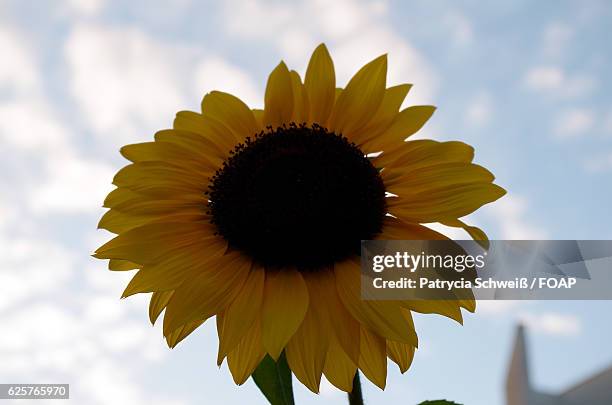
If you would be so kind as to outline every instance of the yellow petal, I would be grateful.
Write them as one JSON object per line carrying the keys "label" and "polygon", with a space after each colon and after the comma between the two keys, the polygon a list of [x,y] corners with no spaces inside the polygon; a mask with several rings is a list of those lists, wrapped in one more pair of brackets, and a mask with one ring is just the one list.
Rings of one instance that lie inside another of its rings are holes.
{"label": "yellow petal", "polygon": [[409,368],[413,360],[415,352],[415,348],[410,345],[398,342],[392,341],[387,341],[387,354],[390,359],[397,364],[402,374],[406,372]]}
{"label": "yellow petal", "polygon": [[218,317],[218,333],[219,337],[218,364],[220,365],[224,357],[239,344],[240,341],[260,315],[263,298],[265,279],[265,270],[259,266],[254,265],[242,289],[233,302],[227,307],[222,317]]}
{"label": "yellow petal", "polygon": [[409,84],[403,84],[386,89],[384,95],[383,99],[376,113],[371,119],[366,126],[357,130],[353,133],[345,133],[346,136],[358,145],[362,145],[365,141],[378,136],[386,130],[391,125],[398,114],[399,109],[411,87]]}
{"label": "yellow petal", "polygon": [[111,259],[110,261],[109,259],[109,270],[116,271],[127,271],[139,268],[140,266],[141,265],[135,263],[124,260],[115,259]]}
{"label": "yellow petal", "polygon": [[[346,392],[351,392],[353,380],[357,369],[356,363],[349,358],[336,339],[332,339],[329,346],[324,368],[324,374],[330,383],[342,390]],[[359,337],[359,333],[355,336],[355,337]],[[355,340],[360,341],[360,339]]]}
{"label": "yellow petal", "polygon": [[166,291],[154,292],[151,296],[149,307],[149,318],[152,324],[154,324],[161,313],[167,305],[173,293],[172,289],[171,291]]}
{"label": "yellow petal", "polygon": [[[195,217],[203,218],[201,222],[206,222],[206,204],[205,197],[194,197],[188,196],[183,199],[160,199],[162,198],[137,199],[125,202],[117,205],[114,210],[121,213],[136,216],[148,216],[153,217],[157,216],[188,215],[193,215]],[[203,225],[203,229],[209,229],[207,225]]]}
{"label": "yellow petal", "polygon": [[[180,206],[187,207],[196,207],[201,209],[200,212],[205,215],[208,202],[202,189],[206,187],[208,181],[205,181],[202,187],[198,186],[198,188],[172,184],[161,184],[153,182],[143,182],[139,184],[130,185],[129,187],[138,191],[138,196],[127,201],[115,204],[112,208],[124,213],[128,213],[127,207],[140,204],[156,204],[161,201],[167,202],[176,201]],[[174,215],[183,214],[183,212],[177,212],[177,210],[171,210],[170,214]]]}
{"label": "yellow petal", "polygon": [[[189,111],[179,111],[176,115],[173,125],[173,129],[183,131],[183,133],[191,132],[197,134],[211,142],[213,145],[217,145],[220,150],[224,152],[223,158],[229,155],[229,152],[242,140],[236,137],[232,131],[221,122],[211,117]],[[156,140],[159,138],[156,133]]]}
{"label": "yellow petal", "polygon": [[252,326],[237,347],[228,354],[228,366],[236,384],[241,385],[248,379],[256,368],[261,362],[266,354],[262,344],[260,320],[257,320]]}
{"label": "yellow petal", "polygon": [[287,360],[291,369],[300,382],[313,392],[318,394],[320,385],[320,381],[323,371],[328,344],[324,343],[321,337],[318,333],[316,324],[307,313],[302,325],[294,335],[287,345],[286,350]]}
{"label": "yellow petal", "polygon": [[136,273],[126,288],[123,293],[122,298],[138,293],[158,291],[173,290],[177,288],[188,278],[195,277],[202,272],[209,271],[210,262],[224,253],[226,242],[221,238],[214,236],[210,243],[219,245],[219,249],[214,256],[204,256],[199,248],[184,248],[164,260],[151,265],[146,265]]}
{"label": "yellow petal", "polygon": [[277,66],[271,73],[268,79],[265,95],[265,105],[263,122],[264,126],[271,126],[274,128],[290,123],[293,111],[294,101],[291,76],[284,62],[280,62]]}
{"label": "yellow petal", "polygon": [[476,300],[472,298],[470,299],[463,299],[459,300],[459,305],[463,308],[470,312],[474,313],[476,310]]}
{"label": "yellow petal", "polygon": [[285,352],[289,366],[298,379],[313,392],[318,393],[322,374],[330,338],[332,334],[331,320],[328,311],[328,294],[321,288],[329,279],[321,274],[314,273],[304,275],[309,294],[309,302],[308,309],[302,323],[287,345]]}
{"label": "yellow petal", "polygon": [[224,310],[235,298],[247,277],[251,266],[251,261],[240,253],[233,252],[209,262],[210,268],[215,270],[203,272],[196,277],[186,280],[180,287],[176,289],[166,309],[164,319],[164,335],[170,333],[182,325],[197,320],[204,320]]}
{"label": "yellow petal", "polygon": [[231,130],[234,136],[238,141],[242,141],[247,137],[251,137],[259,131],[259,127],[252,112],[247,105],[238,98],[228,93],[217,91],[213,91],[204,96],[201,107],[203,115],[208,116],[218,121]]}
{"label": "yellow petal", "polygon": [[400,167],[410,169],[414,169],[442,163],[459,162],[469,163],[473,160],[474,154],[474,149],[470,146],[464,143],[456,141],[444,142],[439,142],[431,140],[415,140],[402,143],[400,147],[394,150],[385,152],[373,159],[373,164],[378,168]]}
{"label": "yellow petal", "polygon": [[361,354],[359,363],[359,367],[370,381],[382,389],[384,389],[386,385],[387,366],[386,349],[386,343],[385,339],[370,331],[366,328],[362,326],[360,335],[361,343]]}
{"label": "yellow petal", "polygon": [[419,224],[409,223],[400,220],[400,219],[387,216],[383,221],[383,228],[381,232],[377,237],[377,239],[384,240],[441,240],[448,239],[447,237],[425,226]]}
{"label": "yellow petal", "polygon": [[118,234],[143,225],[152,220],[156,216],[135,216],[122,213],[116,210],[111,209],[105,213],[98,223],[98,229],[105,229],[113,233]]}
{"label": "yellow petal", "polygon": [[222,247],[211,243],[211,237],[218,239],[207,230],[205,224],[199,223],[151,223],[130,230],[119,235],[96,250],[94,257],[100,258],[129,260],[139,264],[155,264],[178,248],[183,248],[187,246],[198,246],[204,254],[214,255]]}
{"label": "yellow petal", "polygon": [[98,229],[104,229],[117,234],[122,233],[143,225],[156,222],[195,222],[210,221],[208,215],[200,211],[188,209],[180,210],[177,214],[161,215],[157,214],[141,215],[136,215],[129,213],[119,211],[115,209],[111,209],[102,217],[98,225]]}
{"label": "yellow petal", "polygon": [[223,161],[228,155],[229,150],[233,149],[236,144],[236,140],[229,134],[230,130],[211,118],[205,117],[194,112],[185,111],[178,113],[174,123],[175,129],[158,131],[154,137],[157,142],[176,144],[189,150],[203,160],[212,162],[216,167],[220,166]]}
{"label": "yellow petal", "polygon": [[309,122],[325,126],[333,107],[335,99],[335,74],[333,62],[325,45],[321,43],[315,50],[312,55],[309,62],[306,73],[304,83],[309,102]]}
{"label": "yellow petal", "polygon": [[462,325],[463,320],[458,300],[412,300],[410,301],[402,301],[402,306],[416,312],[426,314],[431,314],[433,313],[445,316],[456,321]]}
{"label": "yellow petal", "polygon": [[390,150],[401,146],[405,139],[420,130],[436,109],[434,106],[412,106],[401,111],[396,117],[394,121],[391,125],[385,132],[378,136],[370,139],[362,144],[361,148],[364,152],[369,153],[386,150]]}
{"label": "yellow petal", "polygon": [[176,143],[164,142],[145,142],[123,146],[120,150],[121,154],[127,159],[133,162],[154,161],[165,161],[179,166],[198,169],[198,166],[208,167],[209,169],[214,169],[214,165],[207,160],[203,159],[193,151]]}
{"label": "yellow petal", "polygon": [[484,231],[477,227],[468,225],[464,222],[458,219],[450,219],[441,223],[444,225],[452,227],[456,227],[464,229],[470,236],[486,250],[490,249],[489,248],[489,239]]}
{"label": "yellow petal", "polygon": [[462,217],[471,213],[482,206],[498,199],[507,192],[497,185],[489,183],[476,183],[474,184],[462,185],[434,190],[427,192],[400,198],[389,202],[388,211],[393,215],[409,222],[418,222],[422,223],[441,222],[448,219]]}
{"label": "yellow petal", "polygon": [[262,313],[262,341],[266,350],[274,360],[277,360],[280,354],[303,320],[307,310],[309,301],[308,292],[305,282],[299,272],[294,269],[283,269],[276,271],[267,270]]}
{"label": "yellow petal", "polygon": [[329,314],[330,323],[333,334],[336,340],[353,362],[357,364],[359,357],[359,323],[353,318],[340,299],[336,286],[337,281],[333,270],[331,271],[322,271],[315,277],[309,277],[308,282],[309,288],[315,288],[320,292],[321,298],[326,304],[326,309]]}
{"label": "yellow petal", "polygon": [[335,91],[334,99],[334,103],[336,103],[339,97],[343,91],[345,89],[341,88],[336,88]]}
{"label": "yellow petal", "polygon": [[214,174],[213,167],[197,170],[187,170],[178,166],[164,162],[151,161],[134,163],[124,167],[117,173],[113,179],[113,184],[119,187],[125,187],[136,193],[141,192],[152,186],[181,187],[195,192],[200,191],[202,192],[206,190],[209,178]]}
{"label": "yellow petal", "polygon": [[292,121],[298,124],[308,122],[309,106],[308,96],[303,84],[299,75],[295,70],[290,71],[292,86],[292,90],[294,98],[294,106],[293,110]]}
{"label": "yellow petal", "polygon": [[367,301],[361,299],[360,288],[360,263],[351,259],[335,264],[335,272],[337,280],[337,287],[339,295],[343,303],[354,318],[367,327],[378,334],[386,338],[407,343],[417,346],[417,339],[414,328],[409,327],[398,303],[391,301]]}
{"label": "yellow petal", "polygon": [[455,163],[446,163],[408,171],[403,171],[398,175],[394,176],[389,180],[386,174],[394,171],[384,170],[382,175],[387,191],[400,196],[420,193],[445,187],[474,183],[488,183],[493,181],[494,177],[492,173],[483,167],[475,164]]}
{"label": "yellow petal", "polygon": [[330,129],[338,133],[350,133],[359,129],[366,125],[374,115],[378,109],[384,96],[386,85],[387,61],[386,55],[382,55],[364,66],[356,73],[339,96],[331,115],[329,125]]}
{"label": "yellow petal", "polygon": [[178,328],[169,334],[165,336],[167,344],[169,348],[173,348],[177,345],[206,321],[202,320],[197,320],[188,323]]}
{"label": "yellow petal", "polygon": [[[467,295],[461,291],[454,291],[449,300],[435,299],[437,300],[409,300],[397,301],[401,306],[410,310],[421,313],[436,313],[453,319],[459,323],[464,321],[459,307],[463,307],[472,312],[475,310],[475,302],[472,296]],[[383,226],[383,230],[377,238],[381,240],[448,240],[449,238],[422,225],[406,223],[399,219],[391,217],[386,217]]]}
{"label": "yellow petal", "polygon": [[253,114],[255,118],[256,122],[258,126],[258,131],[261,131],[263,128],[263,120],[264,110],[260,109],[252,109]]}
{"label": "yellow petal", "polygon": [[110,192],[104,200],[103,207],[110,208],[125,201],[140,197],[141,195],[130,190],[125,188],[116,188]]}

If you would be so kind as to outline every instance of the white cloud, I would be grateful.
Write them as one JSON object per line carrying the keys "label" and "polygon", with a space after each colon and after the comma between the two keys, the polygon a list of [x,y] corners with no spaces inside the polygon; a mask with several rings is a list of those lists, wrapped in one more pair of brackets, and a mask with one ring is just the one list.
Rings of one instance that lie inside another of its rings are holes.
{"label": "white cloud", "polygon": [[603,120],[603,132],[607,135],[612,135],[612,109],[608,111]]}
{"label": "white cloud", "polygon": [[[88,24],[76,26],[70,34],[65,47],[65,52],[71,81],[70,88],[78,107],[82,109],[84,122],[92,126],[99,136],[123,142],[144,139],[152,134],[145,132],[168,127],[172,122],[174,112],[186,105],[184,82],[178,65],[191,59],[179,50],[158,42],[135,29],[112,28]],[[191,68],[193,63],[188,63],[186,68]]]}
{"label": "white cloud", "polygon": [[44,176],[31,188],[28,199],[28,204],[32,212],[39,214],[51,212],[74,213],[99,211],[103,200],[112,189],[111,182],[115,171],[112,166],[94,159],[88,159],[72,153],[58,152],[46,160]]}
{"label": "white cloud", "polygon": [[337,40],[353,36],[355,32],[372,23],[373,20],[386,16],[388,9],[386,3],[379,1],[367,1],[341,0],[333,2],[327,2],[323,0],[315,0],[305,4],[308,12],[319,29],[323,31],[329,37]]}
{"label": "white cloud", "polygon": [[[0,243],[3,255],[0,265],[0,318],[2,326],[0,337],[0,381],[49,381],[70,382],[72,386],[71,398],[79,403],[97,404],[122,403],[173,403],[143,389],[140,371],[161,359],[166,352],[161,339],[142,319],[146,309],[145,300],[134,300],[129,303],[118,299],[122,286],[101,280],[99,275],[84,275],[83,262],[85,254],[79,246],[79,235],[65,235],[63,229],[55,228],[48,219],[51,212],[90,212],[98,208],[112,176],[111,168],[96,159],[87,158],[79,152],[68,123],[64,123],[50,106],[41,87],[36,59],[27,51],[25,38],[0,28],[0,46],[12,56],[0,65],[0,91],[8,90],[7,97],[0,101],[0,143],[4,156],[2,170],[10,174],[1,178],[2,187],[10,187],[10,192],[3,194],[0,204]],[[105,274],[110,279],[126,282],[125,276]],[[73,246],[69,247],[61,243],[64,238],[70,239]],[[108,387],[99,388],[103,378]],[[125,362],[127,351],[130,361]]]}
{"label": "white cloud", "polygon": [[498,317],[501,315],[506,315],[511,313],[515,313],[518,308],[525,305],[528,301],[506,300],[480,300],[477,304],[477,309],[476,314],[481,316],[490,317]]}
{"label": "white cloud", "polygon": [[530,331],[541,334],[555,336],[578,336],[582,331],[582,325],[580,320],[577,316],[550,312],[538,314],[523,312],[525,313],[520,313],[518,317],[521,323],[525,325]]}
{"label": "white cloud", "polygon": [[[106,165],[96,160],[82,158],[76,150],[70,130],[51,107],[38,81],[39,69],[34,59],[23,49],[16,46],[25,43],[22,37],[15,36],[12,40],[16,57],[12,58],[13,62],[3,65],[0,81],[6,79],[19,85],[20,91],[12,94],[0,102],[0,142],[9,158],[3,160],[3,170],[13,173],[3,181],[14,190],[7,198],[12,206],[19,207],[16,215],[20,215],[22,224],[28,222],[31,213],[42,214],[52,211],[70,213],[96,210],[100,205],[112,176],[112,170]],[[15,66],[7,70],[11,63]]]}
{"label": "white cloud", "polygon": [[569,76],[561,67],[553,65],[535,66],[527,71],[523,79],[523,84],[530,90],[555,97],[559,97],[568,99],[577,98],[589,95],[595,88],[597,82],[595,78],[582,75]]}
{"label": "white cloud", "polygon": [[[115,283],[101,282],[93,273],[104,271],[100,266],[83,266],[79,256],[56,243],[24,233],[18,223],[8,229],[0,229],[0,244],[3,248],[3,259],[0,265],[0,317],[4,329],[0,337],[0,381],[46,381],[69,382],[71,386],[71,398],[79,403],[96,404],[127,403],[132,404],[173,403],[156,392],[146,391],[139,372],[161,360],[167,352],[159,333],[155,333],[143,320],[142,314],[146,312],[146,299],[122,301],[118,298],[122,287]],[[125,283],[127,274],[106,274],[107,278]]]}
{"label": "white cloud", "polygon": [[12,176],[6,176],[3,185],[13,187],[13,193],[6,197],[13,203],[19,197],[19,193],[31,178],[40,179],[40,173],[33,174],[32,165],[40,164],[58,152],[69,148],[70,138],[69,132],[45,97],[40,77],[40,70],[27,38],[22,33],[4,28],[0,28],[0,47],[10,56],[0,65],[0,92],[6,91],[0,101],[0,144],[5,155],[2,170],[11,172]]}
{"label": "white cloud", "polygon": [[[13,159],[5,161],[4,170],[11,170],[12,176],[6,179],[7,185],[14,188],[14,193],[10,196],[12,204],[20,204],[20,210],[36,214],[45,214],[51,212],[73,213],[82,212],[92,212],[98,210],[105,196],[111,189],[110,184],[114,171],[112,167],[96,158],[85,158],[74,148],[72,135],[40,95],[29,97],[19,97],[0,103],[0,142],[7,150]],[[25,203],[19,202],[19,198],[25,198]]]}
{"label": "white cloud", "polygon": [[0,200],[0,231],[2,231],[10,222],[14,220],[15,216],[15,208],[9,205],[7,201]]}
{"label": "white cloud", "polygon": [[444,18],[444,23],[450,28],[450,37],[456,46],[465,46],[472,43],[474,36],[474,31],[472,23],[465,15],[455,10],[447,13]]}
{"label": "white cloud", "polygon": [[549,24],[545,29],[543,33],[543,51],[545,55],[552,57],[558,57],[562,55],[566,49],[569,41],[574,37],[575,31],[569,24],[557,21]]}
{"label": "white cloud", "polygon": [[332,50],[340,83],[344,84],[362,65],[384,52],[389,52],[388,84],[410,83],[414,85],[409,94],[407,99],[409,103],[422,103],[431,104],[438,87],[438,80],[433,71],[422,55],[411,45],[383,26],[375,24],[367,29],[362,30],[348,41],[332,46]]}
{"label": "white cloud", "polygon": [[4,230],[0,229],[0,244],[3,250],[3,258],[0,264],[0,309],[0,314],[4,310],[15,307],[28,300],[43,298],[45,293],[53,292],[54,288],[60,288],[69,279],[69,270],[75,259],[71,253],[59,245],[49,243],[42,239],[26,238],[21,237],[18,233],[19,226],[17,217],[11,227]]}
{"label": "white cloud", "polygon": [[528,203],[525,198],[514,194],[509,194],[490,206],[487,211],[488,215],[495,220],[498,221],[501,232],[500,239],[517,240],[531,240],[546,239],[547,233],[545,230],[538,227],[534,224],[529,223],[525,218],[528,208]]}
{"label": "white cloud", "polygon": [[[3,170],[12,170],[13,176],[9,179],[11,187],[17,188],[11,198],[13,203],[17,202],[16,198],[26,198],[26,204],[21,209],[30,209],[31,213],[40,214],[52,211],[57,212],[71,213],[97,210],[106,194],[110,191],[110,184],[113,174],[113,168],[95,158],[86,159],[77,152],[72,143],[72,135],[40,96],[13,98],[0,104],[0,142],[16,160],[11,167],[11,160]],[[27,165],[17,164],[22,161]],[[37,167],[36,174],[32,168]]]}
{"label": "white cloud", "polygon": [[378,1],[372,2],[353,0],[343,0],[332,2],[326,2],[321,0],[303,1],[291,6],[281,3],[262,0],[234,0],[225,3],[225,21],[229,33],[244,38],[271,41],[276,47],[284,60],[293,68],[304,72],[310,53],[319,42],[326,42],[330,49],[334,61],[339,84],[343,86],[357,70],[365,63],[385,52],[389,52],[389,82],[394,84],[407,82],[415,84],[408,97],[411,102],[431,103],[438,86],[438,79],[433,69],[424,58],[412,45],[390,28],[389,13],[386,3]]}
{"label": "white cloud", "polygon": [[509,300],[478,300],[477,306],[476,315],[491,320],[496,320],[511,319],[516,323],[526,326],[530,332],[550,336],[570,337],[579,335],[582,331],[582,325],[579,317],[572,315],[559,313],[551,311],[545,312],[538,312],[532,307],[535,301]]}
{"label": "white cloud", "polygon": [[17,98],[4,102],[0,102],[0,142],[18,149],[33,150],[39,150],[43,149],[49,152],[64,148],[68,137],[68,132],[61,122],[57,119],[46,103],[38,96]]}
{"label": "white cloud", "polygon": [[246,73],[217,56],[206,57],[203,48],[188,45],[160,41],[139,30],[132,28],[121,28],[89,24],[76,26],[70,34],[65,47],[65,54],[71,78],[70,89],[78,107],[82,109],[84,123],[90,126],[99,137],[119,143],[126,143],[150,139],[154,131],[170,127],[176,111],[193,108],[199,105],[204,90],[216,89],[233,91],[253,103],[259,94]]}
{"label": "white cloud", "polygon": [[456,240],[467,240],[472,239],[467,232],[461,228],[451,227],[438,223],[429,223],[424,225],[428,226],[427,227],[446,236],[451,239]]}
{"label": "white cloud", "polygon": [[24,37],[19,33],[4,25],[0,27],[0,48],[5,56],[0,64],[0,90],[9,90],[16,93],[26,93],[30,92],[38,86],[40,82],[40,78],[36,69],[35,58]]}
{"label": "white cloud", "polygon": [[240,98],[252,108],[256,107],[261,108],[263,104],[263,95],[262,91],[256,88],[250,76],[243,70],[219,57],[209,57],[199,63],[195,69],[195,81],[197,89],[203,94],[213,90],[218,90],[230,93]]}
{"label": "white cloud", "polygon": [[537,90],[557,89],[564,83],[564,73],[560,68],[553,66],[542,66],[533,68],[526,73],[525,82],[530,88]]}
{"label": "white cloud", "polygon": [[105,6],[106,0],[69,0],[64,3],[67,12],[70,12],[78,16],[90,16],[98,14],[103,8]]}
{"label": "white cloud", "polygon": [[605,172],[612,171],[612,153],[602,155],[598,156],[590,157],[583,162],[583,165],[586,171],[593,173],[600,173]]}
{"label": "white cloud", "polygon": [[595,120],[595,116],[593,112],[587,109],[581,108],[573,108],[575,109],[568,110],[560,114],[554,123],[553,130],[556,135],[564,138],[582,135],[594,128]]}
{"label": "white cloud", "polygon": [[487,93],[480,93],[467,104],[465,114],[465,119],[467,124],[473,127],[481,127],[487,125],[490,121],[493,114],[492,101],[490,95]]}
{"label": "white cloud", "polygon": [[280,3],[275,4],[268,7],[259,0],[229,0],[224,3],[224,12],[226,17],[224,26],[228,32],[243,36],[257,38],[271,36],[278,33],[281,28],[290,23],[293,16],[292,6],[286,4]]}
{"label": "white cloud", "polygon": [[91,364],[91,369],[86,373],[78,377],[76,387],[80,392],[87,392],[89,396],[88,403],[122,405],[141,404],[164,405],[179,405],[185,403],[179,400],[161,397],[152,393],[144,393],[138,386],[134,384],[134,377],[132,373],[117,363],[102,359]]}

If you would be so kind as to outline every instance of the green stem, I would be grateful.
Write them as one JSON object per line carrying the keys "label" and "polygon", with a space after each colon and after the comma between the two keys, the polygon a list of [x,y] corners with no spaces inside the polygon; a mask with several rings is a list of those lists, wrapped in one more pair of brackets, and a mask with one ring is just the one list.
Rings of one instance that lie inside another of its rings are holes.
{"label": "green stem", "polygon": [[361,387],[360,379],[359,375],[359,371],[357,371],[354,378],[352,391],[348,395],[349,405],[364,405],[363,397]]}

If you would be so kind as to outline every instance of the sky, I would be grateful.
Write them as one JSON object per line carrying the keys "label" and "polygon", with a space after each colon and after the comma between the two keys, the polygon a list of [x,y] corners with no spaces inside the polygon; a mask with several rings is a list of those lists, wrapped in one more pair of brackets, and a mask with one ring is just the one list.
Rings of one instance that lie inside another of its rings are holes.
{"label": "sky", "polygon": [[[486,230],[491,239],[612,239],[612,215],[608,207],[612,194],[612,84],[609,79],[612,57],[609,42],[612,3],[605,1],[477,1],[311,0],[288,2],[262,0],[196,1],[30,0],[0,1],[0,301],[0,383],[70,383],[73,404],[266,404],[252,381],[236,388],[226,367],[215,366],[217,337],[211,320],[172,351],[166,347],[159,328],[147,322],[147,296],[118,299],[130,275],[106,272],[106,263],[89,257],[93,250],[111,235],[95,228],[114,173],[125,164],[117,151],[123,144],[148,141],[157,130],[170,127],[176,110],[197,110],[203,94],[214,89],[232,92],[253,107],[262,107],[266,76],[281,59],[303,74],[312,49],[323,41],[329,46],[340,83],[345,83],[362,64],[381,54],[389,53],[389,83],[413,83],[405,105],[434,104],[439,108],[417,137],[466,141],[476,148],[476,162],[490,169],[509,194],[468,219]],[[476,314],[466,314],[463,326],[441,317],[419,316],[415,320],[421,344],[411,369],[402,376],[392,364],[385,392],[366,382],[363,389],[368,403],[414,404],[427,399],[445,398],[471,405],[502,405],[505,372],[517,323],[526,324],[534,384],[555,393],[612,363],[610,301],[480,302]],[[325,381],[318,396],[295,383],[296,404],[344,404],[345,395]],[[446,229],[452,237],[465,238],[459,231]]]}

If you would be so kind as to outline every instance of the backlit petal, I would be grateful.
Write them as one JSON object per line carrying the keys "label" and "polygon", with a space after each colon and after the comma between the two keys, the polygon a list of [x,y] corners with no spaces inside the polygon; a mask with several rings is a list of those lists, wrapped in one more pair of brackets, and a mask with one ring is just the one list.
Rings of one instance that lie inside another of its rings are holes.
{"label": "backlit petal", "polygon": [[386,89],[381,103],[377,111],[367,124],[363,127],[351,133],[344,132],[345,137],[346,136],[358,145],[360,145],[371,139],[376,137],[388,129],[398,115],[399,109],[411,87],[409,84],[403,84]]}
{"label": "backlit petal", "polygon": [[201,272],[198,276],[185,281],[175,292],[167,306],[164,317],[164,335],[170,333],[182,325],[197,320],[204,320],[222,311],[235,299],[248,275],[251,267],[251,261],[240,253],[232,252],[227,255],[217,259],[210,264],[212,271]]}
{"label": "backlit petal", "polygon": [[333,62],[325,45],[321,43],[313,53],[310,59],[306,72],[304,84],[309,100],[309,122],[325,126],[333,107],[335,99],[335,86],[336,80]]}
{"label": "backlit petal", "polygon": [[386,55],[382,55],[367,64],[356,73],[339,96],[331,115],[329,125],[330,129],[338,133],[350,133],[364,127],[374,115],[378,109],[383,99],[386,85],[387,59]]}
{"label": "backlit petal", "polygon": [[166,291],[154,292],[151,296],[149,307],[149,318],[152,324],[154,324],[161,313],[167,305],[174,291],[170,290],[171,291]]}
{"label": "backlit petal", "polygon": [[361,145],[363,151],[367,153],[371,153],[395,148],[401,145],[404,140],[418,131],[427,121],[431,116],[435,110],[435,106],[412,106],[401,111],[387,130],[379,136],[370,139]]}
{"label": "backlit petal", "polygon": [[252,136],[258,132],[258,127],[254,115],[247,105],[238,98],[228,93],[217,91],[212,91],[206,95],[203,99],[201,107],[204,116],[209,116],[220,122],[231,130],[237,140],[241,141],[247,137]]}
{"label": "backlit petal", "polygon": [[406,372],[409,368],[413,360],[415,352],[415,347],[408,344],[392,341],[387,341],[387,354],[390,359],[397,364],[402,374]]}
{"label": "backlit petal", "polygon": [[337,287],[339,295],[342,301],[351,315],[368,328],[385,338],[417,345],[417,340],[415,331],[407,323],[400,309],[396,303],[389,301],[369,301],[361,299],[360,286],[360,263],[352,260],[346,260],[335,265],[335,272],[337,280]]}
{"label": "backlit petal", "polygon": [[280,62],[277,66],[271,73],[268,79],[265,95],[265,104],[263,122],[264,126],[271,126],[275,128],[291,122],[293,112],[294,104],[291,75],[284,62]]}
{"label": "backlit petal", "polygon": [[236,384],[241,385],[248,379],[256,368],[261,362],[266,354],[262,344],[260,320],[257,320],[252,326],[235,349],[228,354],[228,366]]}
{"label": "backlit petal", "polygon": [[222,317],[218,317],[219,350],[218,351],[218,363],[220,364],[225,356],[236,347],[253,324],[258,319],[260,315],[263,298],[265,278],[265,270],[259,266],[254,265],[240,292],[235,299],[227,308],[224,312]]}
{"label": "backlit petal", "polygon": [[361,354],[359,363],[359,367],[363,372],[363,373],[369,380],[383,390],[386,385],[387,366],[386,347],[386,343],[385,339],[370,331],[366,328],[362,326],[360,335],[361,343]]}
{"label": "backlit petal", "polygon": [[308,291],[304,280],[299,272],[294,269],[285,269],[277,271],[267,270],[262,311],[262,341],[265,348],[272,358],[276,360],[303,320],[307,310],[309,301]]}
{"label": "backlit petal", "polygon": [[[324,375],[334,386],[346,392],[351,392],[353,380],[357,369],[356,363],[346,354],[336,339],[332,339],[329,346],[324,368]],[[355,336],[358,337],[359,333]],[[355,340],[360,341],[360,339]]]}

